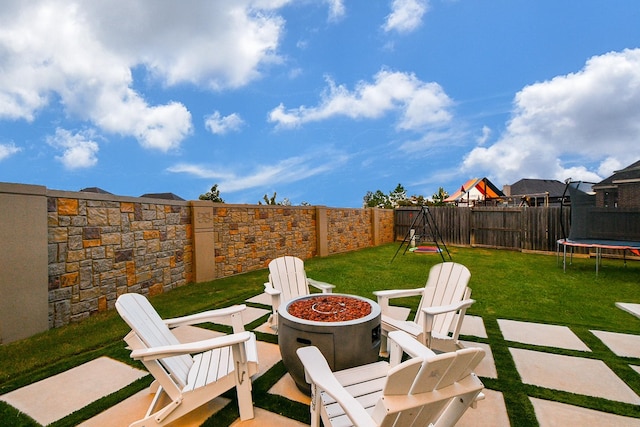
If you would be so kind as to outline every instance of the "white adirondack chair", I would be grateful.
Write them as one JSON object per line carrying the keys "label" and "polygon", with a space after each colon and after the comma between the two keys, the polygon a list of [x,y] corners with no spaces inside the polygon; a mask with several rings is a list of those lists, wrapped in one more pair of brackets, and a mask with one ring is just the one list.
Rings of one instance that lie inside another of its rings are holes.
{"label": "white adirondack chair", "polygon": [[269,281],[264,284],[265,293],[271,296],[271,302],[273,313],[268,320],[273,330],[277,330],[277,310],[281,304],[287,302],[296,297],[310,294],[310,285],[324,293],[332,293],[334,285],[307,278],[303,261],[299,258],[291,256],[284,256],[272,260],[269,264]]}
{"label": "white adirondack chair", "polygon": [[[381,326],[383,334],[381,345],[381,353],[387,349],[386,336],[390,331],[402,330],[408,333],[430,349],[435,349],[439,351],[454,351],[460,347],[458,338],[466,310],[470,306],[476,301],[470,299],[471,289],[467,286],[471,276],[469,270],[463,265],[451,261],[434,265],[430,271],[425,287],[416,289],[400,290],[386,290],[374,292],[381,308]],[[411,296],[422,296],[414,319],[406,320],[409,309],[405,313],[405,317],[399,318],[397,307],[389,304],[390,299]]]}
{"label": "white adirondack chair", "polygon": [[[391,349],[390,362],[381,361],[332,373],[323,355],[316,347],[310,346],[299,348],[297,353],[304,366],[306,379],[311,385],[311,427],[320,427],[320,419],[325,426],[341,427],[346,426],[371,427],[376,426],[453,426],[470,406],[484,397],[481,392],[484,386],[472,371],[485,355],[481,348],[467,348],[448,353],[436,354],[402,331],[394,331],[389,334]],[[408,354],[411,358],[402,363],[402,353]]]}
{"label": "white adirondack chair", "polygon": [[[257,371],[257,348],[254,334],[244,330],[241,313],[247,307],[240,305],[163,321],[146,298],[138,294],[131,293],[121,295],[116,302],[118,312],[132,330],[124,339],[132,351],[131,357],[142,362],[155,379],[150,390],[156,394],[145,416],[129,426],[165,426],[234,387],[237,391],[240,416],[242,420],[254,418],[251,391],[251,378]],[[189,343],[180,343],[169,328],[211,321],[222,318],[231,318],[234,334]]]}

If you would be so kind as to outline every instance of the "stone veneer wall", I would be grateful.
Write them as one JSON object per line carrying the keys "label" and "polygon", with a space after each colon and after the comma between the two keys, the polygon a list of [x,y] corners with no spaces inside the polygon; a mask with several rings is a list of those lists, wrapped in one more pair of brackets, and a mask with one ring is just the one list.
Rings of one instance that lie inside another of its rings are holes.
{"label": "stone veneer wall", "polygon": [[[388,243],[393,241],[394,237],[393,232],[394,222],[393,209],[388,209],[384,210],[335,208],[327,208],[327,244],[329,253],[337,253],[351,251],[377,245],[381,243]],[[378,233],[374,232],[373,227],[376,223],[378,227]],[[374,212],[378,214],[377,221],[372,218]],[[374,241],[377,233],[379,242]]]}
{"label": "stone veneer wall", "polygon": [[219,278],[267,267],[268,262],[277,257],[287,255],[296,256],[304,260],[318,255],[316,229],[316,207],[277,206],[267,205],[216,205],[213,209],[214,249],[215,265],[215,277]]}
{"label": "stone veneer wall", "polygon": [[126,292],[137,292],[151,296],[193,282],[203,282],[267,267],[270,260],[282,255],[293,255],[304,259],[361,249],[394,241],[393,210],[328,208],[323,206],[285,206],[216,204],[206,201],[183,201],[130,197],[99,193],[49,190],[44,187],[0,182],[0,206],[4,215],[0,229],[0,248],[9,255],[0,260],[0,266],[7,273],[0,277],[0,289],[12,299],[0,313],[0,343],[21,339],[43,330],[82,320],[96,313],[112,309],[118,296]]}
{"label": "stone veneer wall", "polygon": [[190,208],[187,202],[165,201],[88,193],[48,191],[47,196],[48,211],[49,297],[49,327],[56,327],[80,320],[94,313],[113,308],[118,295],[127,292],[140,292],[151,296],[188,283],[192,280],[192,234]]}

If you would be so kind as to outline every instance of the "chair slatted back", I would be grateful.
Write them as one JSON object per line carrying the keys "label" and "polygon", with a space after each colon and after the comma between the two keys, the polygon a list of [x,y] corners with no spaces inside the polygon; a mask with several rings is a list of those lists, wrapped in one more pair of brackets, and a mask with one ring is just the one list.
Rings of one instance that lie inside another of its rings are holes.
{"label": "chair slatted back", "polygon": [[269,264],[269,270],[270,272],[269,279],[273,287],[281,292],[280,303],[287,302],[296,297],[309,294],[309,287],[303,261],[299,258],[291,256],[284,256],[272,260]]}
{"label": "chair slatted back", "polygon": [[[379,426],[425,426],[438,420],[444,409],[450,405],[453,400],[459,398],[454,394],[442,392],[446,388],[451,386],[469,376],[484,356],[484,350],[477,348],[467,348],[453,352],[445,353],[429,358],[416,357],[408,360],[389,370],[383,392],[383,398],[378,401],[373,411],[372,416]],[[474,395],[481,391],[481,383],[477,390],[473,391]]]}
{"label": "chair slatted back", "polygon": [[[470,290],[467,288],[471,275],[470,271],[463,265],[452,262],[446,262],[434,265],[430,271],[423,296],[418,307],[415,320],[415,324],[422,325],[424,313],[422,311],[422,307],[443,306],[458,302],[470,297]],[[457,313],[451,312],[435,316],[433,330],[443,335],[447,335],[451,330],[453,324],[457,317]]]}
{"label": "chair slatted back", "polygon": [[[139,338],[148,348],[160,347],[160,346],[180,344],[180,343],[163,321],[150,303],[147,298],[142,295],[133,293],[120,295],[116,303],[116,308],[120,315]],[[159,361],[179,386],[181,388],[187,384],[188,374],[193,363],[192,357],[188,355],[163,358]]]}

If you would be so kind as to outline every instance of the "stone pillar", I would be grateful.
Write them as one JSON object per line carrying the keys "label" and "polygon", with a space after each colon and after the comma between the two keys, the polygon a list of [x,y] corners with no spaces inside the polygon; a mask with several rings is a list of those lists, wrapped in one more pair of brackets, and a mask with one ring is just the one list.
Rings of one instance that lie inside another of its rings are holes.
{"label": "stone pillar", "polygon": [[4,250],[0,259],[0,343],[6,343],[25,338],[48,329],[49,325],[48,290],[47,205],[46,188],[42,186],[0,183],[0,241]]}
{"label": "stone pillar", "polygon": [[328,233],[327,208],[324,206],[316,206],[316,225],[317,247],[317,255],[321,257],[327,256],[329,255],[328,246]]}
{"label": "stone pillar", "polygon": [[209,281],[215,279],[215,245],[214,222],[214,215],[212,202],[208,201],[191,201],[192,221],[194,233],[193,240],[193,261],[194,281],[197,283]]}
{"label": "stone pillar", "polygon": [[370,214],[371,220],[371,227],[372,243],[374,247],[380,245],[381,238],[380,233],[380,213],[379,208],[370,208],[371,216]]}

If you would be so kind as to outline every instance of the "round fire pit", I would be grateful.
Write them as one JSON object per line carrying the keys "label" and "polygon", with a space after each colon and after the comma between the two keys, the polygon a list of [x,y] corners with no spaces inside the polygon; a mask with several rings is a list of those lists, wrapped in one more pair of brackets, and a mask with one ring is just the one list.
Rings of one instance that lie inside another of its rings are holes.
{"label": "round fire pit", "polygon": [[297,348],[312,345],[318,347],[326,359],[332,372],[377,361],[380,347],[380,308],[377,303],[366,298],[353,295],[337,294],[313,294],[295,298],[280,305],[278,312],[278,341],[283,362],[299,389],[309,395],[311,387],[305,381],[304,368],[296,353]]}

